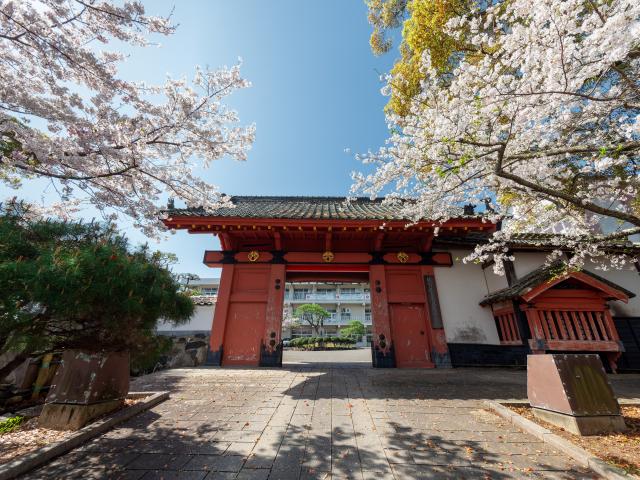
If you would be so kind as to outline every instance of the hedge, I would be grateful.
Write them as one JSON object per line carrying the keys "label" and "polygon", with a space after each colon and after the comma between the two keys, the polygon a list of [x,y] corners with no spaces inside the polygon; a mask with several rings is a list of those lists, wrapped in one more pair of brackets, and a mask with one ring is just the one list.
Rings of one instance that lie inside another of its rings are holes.
{"label": "hedge", "polygon": [[329,337],[299,337],[291,340],[290,345],[293,347],[308,349],[316,348],[320,347],[329,349],[336,348],[352,347],[356,344],[352,339],[344,337],[334,336]]}

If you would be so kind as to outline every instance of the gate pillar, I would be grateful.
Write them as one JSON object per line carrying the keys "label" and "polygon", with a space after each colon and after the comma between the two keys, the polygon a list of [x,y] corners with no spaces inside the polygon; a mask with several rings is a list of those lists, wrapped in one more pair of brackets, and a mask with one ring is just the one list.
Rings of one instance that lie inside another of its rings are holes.
{"label": "gate pillar", "polygon": [[384,265],[370,265],[370,288],[371,300],[372,326],[372,341],[371,345],[372,357],[372,366],[378,368],[392,368],[396,366],[394,347],[391,332],[390,317],[387,293],[387,285]]}
{"label": "gate pillar", "polygon": [[222,269],[216,304],[212,321],[211,335],[209,341],[209,351],[207,357],[206,365],[211,366],[220,366],[222,363],[223,349],[223,345],[226,323],[229,307],[235,266],[232,264],[223,264]]}
{"label": "gate pillar", "polygon": [[281,367],[283,349],[281,335],[285,288],[285,264],[272,264],[271,269],[268,290],[265,325],[265,329],[260,348],[260,366]]}
{"label": "gate pillar", "polygon": [[431,352],[431,357],[433,362],[437,368],[449,368],[452,366],[446,338],[439,302],[433,267],[429,266],[423,266],[422,271],[425,287],[427,307],[429,318],[430,329],[429,329]]}

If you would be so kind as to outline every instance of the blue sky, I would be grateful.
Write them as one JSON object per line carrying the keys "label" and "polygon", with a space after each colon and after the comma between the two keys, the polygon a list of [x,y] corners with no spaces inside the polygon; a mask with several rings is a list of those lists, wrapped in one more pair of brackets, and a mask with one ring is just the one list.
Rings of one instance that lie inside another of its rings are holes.
{"label": "blue sky", "polygon": [[[256,141],[245,163],[222,158],[201,175],[230,195],[346,195],[351,184],[350,172],[360,167],[353,154],[381,146],[388,134],[382,110],[387,99],[381,95],[379,74],[389,70],[396,53],[376,58],[369,49],[368,39],[371,30],[366,18],[366,8],[362,0],[297,1],[293,0],[184,0],[176,1],[146,0],[148,14],[167,15],[173,10],[173,19],[179,25],[175,35],[160,39],[162,46],[135,50],[121,69],[123,77],[161,84],[168,72],[175,77],[192,74],[195,65],[214,67],[234,64],[239,56],[243,58],[243,75],[253,83],[251,88],[234,93],[227,103],[237,109],[242,123],[256,123]],[[178,272],[192,272],[202,276],[217,276],[218,272],[201,265],[203,250],[219,248],[218,239],[203,235],[190,235],[181,231],[159,243],[149,242],[152,248],[177,254],[180,262],[173,269]],[[27,184],[18,194],[24,198],[38,201],[42,194],[39,184]],[[146,241],[143,235],[123,223],[121,227],[135,244]],[[0,185],[0,198],[17,194]]]}

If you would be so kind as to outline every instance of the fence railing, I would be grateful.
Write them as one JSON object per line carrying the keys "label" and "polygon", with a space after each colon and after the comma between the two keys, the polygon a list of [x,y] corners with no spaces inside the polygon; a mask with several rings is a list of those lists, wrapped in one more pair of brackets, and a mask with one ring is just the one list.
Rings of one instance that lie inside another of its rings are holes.
{"label": "fence railing", "polygon": [[573,340],[606,341],[617,340],[615,333],[615,328],[604,311],[585,311],[543,310],[538,310],[539,322],[546,340]]}
{"label": "fence railing", "polygon": [[356,294],[348,293],[322,294],[314,293],[294,293],[292,294],[289,293],[285,294],[285,300],[294,301],[366,301],[370,301],[370,293],[354,293]]}
{"label": "fence railing", "polygon": [[[351,317],[343,317],[337,316],[335,317],[328,318],[324,320],[324,326],[335,325],[341,325],[346,326],[352,321],[356,320],[361,322],[365,325],[372,325],[371,319]],[[308,326],[308,324],[301,320],[296,326]]]}
{"label": "fence railing", "polygon": [[499,339],[501,344],[510,345],[517,345],[522,344],[522,340],[516,320],[514,311],[510,309],[508,310],[502,310],[494,312],[494,318],[498,332]]}

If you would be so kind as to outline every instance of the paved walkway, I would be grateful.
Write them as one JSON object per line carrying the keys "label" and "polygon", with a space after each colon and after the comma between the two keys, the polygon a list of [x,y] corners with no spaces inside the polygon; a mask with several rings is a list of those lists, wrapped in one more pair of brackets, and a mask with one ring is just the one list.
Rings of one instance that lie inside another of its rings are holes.
{"label": "paved walkway", "polygon": [[[481,407],[483,398],[525,398],[525,372],[493,369],[411,370],[285,368],[281,369],[211,369],[171,370],[136,379],[131,390],[172,390],[172,398],[24,478],[31,479],[88,479],[92,478],[145,479],[343,479],[457,479],[554,478],[559,479],[596,478],[535,438],[520,431]],[[618,376],[614,386],[620,396],[640,396],[639,376]]]}
{"label": "paved walkway", "polygon": [[315,366],[313,367],[325,366],[335,368],[345,367],[347,368],[356,366],[371,367],[371,349],[368,347],[346,350],[322,351],[306,351],[289,349],[285,349],[283,353],[283,362],[286,367],[307,366]]}

